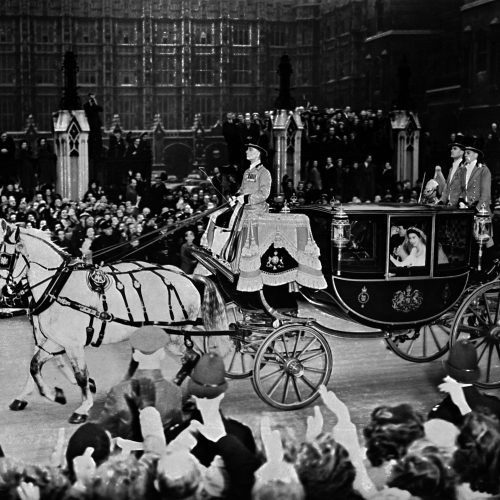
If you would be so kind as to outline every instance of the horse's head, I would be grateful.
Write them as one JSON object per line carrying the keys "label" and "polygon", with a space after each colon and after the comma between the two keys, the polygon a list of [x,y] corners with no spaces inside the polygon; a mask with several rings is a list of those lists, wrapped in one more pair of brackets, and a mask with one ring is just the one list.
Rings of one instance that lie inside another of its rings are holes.
{"label": "horse's head", "polygon": [[1,219],[0,224],[0,299],[11,298],[17,295],[23,286],[21,282],[27,271],[27,263],[25,258],[23,258],[23,246],[20,240],[20,231],[19,227],[8,224],[5,220]]}
{"label": "horse's head", "polygon": [[14,226],[6,222],[5,219],[0,219],[0,244],[4,245],[3,244],[7,243],[13,245],[15,245],[19,240],[19,226]]}

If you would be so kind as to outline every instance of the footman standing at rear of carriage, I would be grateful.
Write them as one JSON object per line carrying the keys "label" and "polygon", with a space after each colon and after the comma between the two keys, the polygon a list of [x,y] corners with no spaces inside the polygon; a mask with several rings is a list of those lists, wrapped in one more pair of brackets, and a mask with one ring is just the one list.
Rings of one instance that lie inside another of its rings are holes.
{"label": "footman standing at rear of carriage", "polygon": [[483,206],[490,214],[491,196],[491,173],[488,167],[479,161],[483,155],[482,151],[478,148],[476,142],[472,141],[466,144],[464,156],[466,173],[465,176],[465,201],[470,207],[474,207],[479,211]]}
{"label": "footman standing at rear of carriage", "polygon": [[458,140],[450,144],[450,154],[452,161],[452,165],[449,172],[443,192],[442,196],[440,201],[445,205],[458,206],[459,199],[463,196],[463,192],[465,188],[464,167],[463,168],[464,160],[464,156],[465,146]]}

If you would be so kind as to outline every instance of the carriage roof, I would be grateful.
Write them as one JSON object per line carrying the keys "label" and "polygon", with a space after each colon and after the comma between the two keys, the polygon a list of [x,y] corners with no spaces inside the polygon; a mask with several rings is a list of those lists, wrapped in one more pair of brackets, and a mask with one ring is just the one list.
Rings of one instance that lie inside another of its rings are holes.
{"label": "carriage roof", "polygon": [[[429,215],[442,213],[449,214],[466,214],[473,215],[475,210],[469,209],[461,209],[440,205],[405,204],[393,203],[346,203],[341,205],[348,215],[357,213],[370,214],[370,213],[391,215],[400,214],[424,214]],[[320,212],[333,214],[331,207],[328,205],[306,205],[291,210],[300,212],[307,211]]]}

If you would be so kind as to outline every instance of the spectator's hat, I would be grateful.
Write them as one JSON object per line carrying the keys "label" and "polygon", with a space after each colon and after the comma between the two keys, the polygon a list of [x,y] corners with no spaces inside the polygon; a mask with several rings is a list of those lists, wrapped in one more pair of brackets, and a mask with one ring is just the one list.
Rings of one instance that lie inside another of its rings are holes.
{"label": "spectator's hat", "polygon": [[450,376],[459,382],[466,383],[472,383],[478,380],[480,375],[480,370],[478,363],[477,353],[474,344],[466,340],[462,340],[452,345],[448,358],[445,363],[445,368]]}
{"label": "spectator's hat", "polygon": [[467,138],[465,142],[465,150],[468,150],[476,152],[479,156],[483,156],[483,152],[481,148],[481,142],[479,138],[475,136],[474,136]]}
{"label": "spectator's hat", "polygon": [[85,211],[81,213],[79,217],[81,218],[90,216],[90,213],[86,211]]}
{"label": "spectator's hat", "polygon": [[266,158],[267,156],[267,152],[265,149],[258,145],[252,143],[248,143],[245,145],[247,149],[250,148],[252,148],[257,150],[260,152],[261,156],[262,157]]}
{"label": "spectator's hat", "polygon": [[161,328],[154,326],[143,326],[133,332],[129,340],[130,345],[133,349],[137,350],[146,355],[152,354],[161,349],[166,345],[168,339],[166,333]]}
{"label": "spectator's hat", "polygon": [[100,228],[103,229],[108,229],[112,227],[111,221],[109,220],[103,220],[100,224]]}
{"label": "spectator's hat", "polygon": [[189,379],[187,389],[189,394],[201,398],[205,398],[212,399],[217,397],[227,389],[227,382],[225,379],[225,370],[222,358],[217,354],[212,352],[202,356],[194,368]]}

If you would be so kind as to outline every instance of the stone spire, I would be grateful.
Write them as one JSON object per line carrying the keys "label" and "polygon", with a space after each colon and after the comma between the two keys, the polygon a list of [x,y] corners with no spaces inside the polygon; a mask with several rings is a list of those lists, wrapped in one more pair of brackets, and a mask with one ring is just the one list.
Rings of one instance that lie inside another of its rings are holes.
{"label": "stone spire", "polygon": [[71,51],[66,51],[62,68],[64,75],[64,86],[60,105],[60,109],[65,110],[78,110],[83,109],[81,101],[78,94],[77,81],[77,74],[79,70],[76,60],[75,54]]}
{"label": "stone spire", "polygon": [[292,97],[290,92],[291,88],[290,83],[291,79],[291,75],[293,72],[289,56],[285,53],[281,58],[278,68],[278,72],[280,79],[279,95],[275,102],[275,108],[280,109],[293,110],[295,107],[295,101]]}

